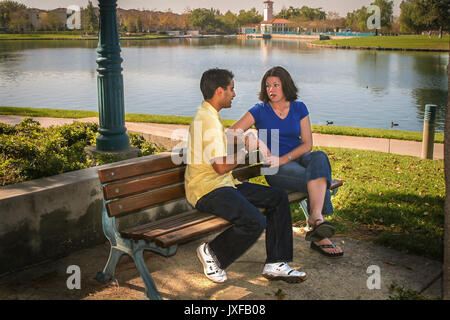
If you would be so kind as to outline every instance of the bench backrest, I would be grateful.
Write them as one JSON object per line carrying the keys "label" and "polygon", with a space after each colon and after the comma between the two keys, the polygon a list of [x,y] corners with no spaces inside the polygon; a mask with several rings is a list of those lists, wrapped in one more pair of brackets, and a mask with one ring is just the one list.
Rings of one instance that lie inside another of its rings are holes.
{"label": "bench backrest", "polygon": [[[127,163],[101,169],[98,170],[98,175],[103,188],[103,194],[106,205],[107,212],[109,217],[116,217],[134,212],[169,201],[179,199],[185,196],[184,182],[185,164],[177,164],[172,161],[171,154],[167,152],[152,156],[148,156],[148,160],[140,161],[133,163]],[[250,165],[247,163],[238,167],[233,170],[233,176],[241,181],[260,175],[261,165]]]}

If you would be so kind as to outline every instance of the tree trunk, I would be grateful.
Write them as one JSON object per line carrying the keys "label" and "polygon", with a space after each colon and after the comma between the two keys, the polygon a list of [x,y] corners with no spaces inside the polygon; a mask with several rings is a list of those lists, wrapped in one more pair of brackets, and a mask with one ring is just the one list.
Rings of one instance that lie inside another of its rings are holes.
{"label": "tree trunk", "polygon": [[[448,83],[448,99],[446,111],[444,135],[444,165],[445,177],[446,193],[444,215],[445,213],[444,232],[444,250],[443,273],[443,280],[442,284],[443,294],[443,300],[450,300],[450,61],[447,67]],[[450,52],[449,55],[450,58]]]}

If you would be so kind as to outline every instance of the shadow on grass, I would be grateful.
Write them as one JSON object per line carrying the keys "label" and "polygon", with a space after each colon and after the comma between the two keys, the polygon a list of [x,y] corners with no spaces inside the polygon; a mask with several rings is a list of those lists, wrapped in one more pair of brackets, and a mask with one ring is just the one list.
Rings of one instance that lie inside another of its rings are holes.
{"label": "shadow on grass", "polygon": [[[350,232],[354,230],[372,230],[375,235],[374,243],[407,252],[420,255],[439,260],[443,258],[444,208],[444,201],[441,197],[423,196],[390,190],[379,193],[358,193],[358,197],[351,197],[342,193],[343,205],[336,210],[336,215],[330,218],[341,226],[344,232]],[[348,197],[349,201],[344,200]]]}

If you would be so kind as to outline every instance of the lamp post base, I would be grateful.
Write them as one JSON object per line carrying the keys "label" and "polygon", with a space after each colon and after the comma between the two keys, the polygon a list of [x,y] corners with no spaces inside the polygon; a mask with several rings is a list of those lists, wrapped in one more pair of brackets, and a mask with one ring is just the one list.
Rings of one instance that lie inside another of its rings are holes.
{"label": "lamp post base", "polygon": [[94,158],[99,155],[108,155],[113,157],[117,157],[117,161],[125,160],[127,159],[136,158],[141,154],[141,150],[137,148],[131,147],[129,147],[125,149],[113,151],[106,151],[98,150],[96,146],[92,146],[85,147],[85,151],[90,157]]}

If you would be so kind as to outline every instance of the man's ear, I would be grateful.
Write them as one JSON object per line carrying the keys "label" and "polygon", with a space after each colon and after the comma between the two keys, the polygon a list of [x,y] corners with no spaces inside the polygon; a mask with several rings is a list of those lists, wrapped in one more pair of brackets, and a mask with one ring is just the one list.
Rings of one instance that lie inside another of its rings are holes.
{"label": "man's ear", "polygon": [[219,96],[219,97],[223,95],[224,91],[224,90],[223,88],[219,86],[216,90],[215,93],[215,95]]}

